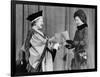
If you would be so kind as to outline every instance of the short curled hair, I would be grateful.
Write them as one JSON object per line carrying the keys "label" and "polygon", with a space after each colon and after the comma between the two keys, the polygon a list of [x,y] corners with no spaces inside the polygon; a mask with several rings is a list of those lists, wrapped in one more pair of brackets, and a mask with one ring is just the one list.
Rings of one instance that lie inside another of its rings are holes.
{"label": "short curled hair", "polygon": [[33,21],[31,24],[31,27],[35,26],[36,22],[37,21]]}
{"label": "short curled hair", "polygon": [[79,18],[80,18],[83,23],[87,23],[87,17],[84,11],[80,9],[78,10],[74,13],[74,20],[77,15]]}
{"label": "short curled hair", "polygon": [[36,24],[39,19],[37,19],[31,23],[31,27],[36,26]]}

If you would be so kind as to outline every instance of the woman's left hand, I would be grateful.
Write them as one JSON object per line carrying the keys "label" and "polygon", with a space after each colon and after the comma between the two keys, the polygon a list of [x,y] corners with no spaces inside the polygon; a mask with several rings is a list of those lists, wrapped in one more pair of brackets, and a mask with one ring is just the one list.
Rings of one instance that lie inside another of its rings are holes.
{"label": "woman's left hand", "polygon": [[70,44],[64,46],[67,47],[65,48],[71,49],[72,45]]}
{"label": "woman's left hand", "polygon": [[65,41],[69,44],[73,44],[73,41],[71,40],[67,40]]}

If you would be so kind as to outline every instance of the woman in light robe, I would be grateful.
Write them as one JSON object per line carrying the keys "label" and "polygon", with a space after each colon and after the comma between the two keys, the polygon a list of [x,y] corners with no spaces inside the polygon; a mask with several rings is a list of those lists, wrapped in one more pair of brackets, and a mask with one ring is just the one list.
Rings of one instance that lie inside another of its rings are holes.
{"label": "woman in light robe", "polygon": [[42,62],[38,67],[39,68],[38,71],[35,71],[40,59],[41,59],[42,54],[44,51],[45,46],[47,39],[47,38],[44,34],[40,29],[42,29],[43,21],[42,11],[40,11],[36,13],[29,16],[28,16],[27,20],[31,21],[32,25],[32,29],[30,30],[29,31],[27,35],[27,37],[25,43],[26,56],[26,60],[28,64],[27,67],[28,72],[42,72],[49,71],[53,71],[52,54],[51,56],[51,53],[47,50],[46,54],[45,52],[45,57],[44,55]]}

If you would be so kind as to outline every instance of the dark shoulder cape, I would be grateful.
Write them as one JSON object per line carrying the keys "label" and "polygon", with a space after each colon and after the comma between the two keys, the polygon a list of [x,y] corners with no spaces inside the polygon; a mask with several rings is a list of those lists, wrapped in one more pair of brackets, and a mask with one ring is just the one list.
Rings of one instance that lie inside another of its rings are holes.
{"label": "dark shoulder cape", "polygon": [[78,30],[82,30],[84,28],[89,26],[87,24],[83,24],[77,27]]}

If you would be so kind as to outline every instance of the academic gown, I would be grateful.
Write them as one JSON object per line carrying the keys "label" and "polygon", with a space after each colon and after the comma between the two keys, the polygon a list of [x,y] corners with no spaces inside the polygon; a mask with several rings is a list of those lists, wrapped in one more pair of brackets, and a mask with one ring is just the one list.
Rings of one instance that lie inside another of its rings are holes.
{"label": "academic gown", "polygon": [[[27,66],[28,71],[34,72],[35,71],[31,71],[35,69],[39,61],[38,61],[40,58],[43,52],[45,46],[46,40],[46,36],[42,33],[40,31],[40,33],[33,29],[31,29],[28,33],[27,38],[25,44],[26,56],[28,59],[29,63],[28,68]],[[41,66],[38,67],[40,67],[39,72],[42,71],[42,72],[47,71],[53,71],[53,68],[52,57],[51,53],[47,51],[44,58],[43,59]]]}

